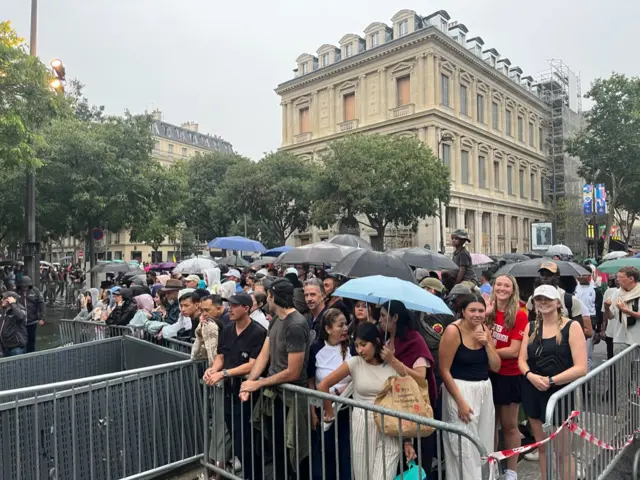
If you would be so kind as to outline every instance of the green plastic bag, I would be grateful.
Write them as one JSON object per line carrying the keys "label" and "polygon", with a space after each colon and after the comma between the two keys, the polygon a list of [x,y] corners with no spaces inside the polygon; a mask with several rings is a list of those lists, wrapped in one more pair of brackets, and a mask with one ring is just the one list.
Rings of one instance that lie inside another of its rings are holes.
{"label": "green plastic bag", "polygon": [[409,468],[395,478],[394,480],[427,480],[427,475],[423,468],[414,463],[416,462],[412,461],[407,464]]}

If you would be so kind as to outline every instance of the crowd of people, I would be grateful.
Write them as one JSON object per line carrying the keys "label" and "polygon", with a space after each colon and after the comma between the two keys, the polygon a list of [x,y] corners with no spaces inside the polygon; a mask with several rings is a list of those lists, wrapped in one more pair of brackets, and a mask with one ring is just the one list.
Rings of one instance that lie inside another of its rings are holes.
{"label": "crowd of people", "polygon": [[[346,279],[307,265],[240,270],[221,266],[194,276],[150,271],[143,283],[111,278],[101,291],[87,289],[77,319],[141,329],[158,338],[175,338],[192,342],[192,358],[208,362],[203,381],[213,388],[213,432],[208,456],[218,468],[233,471],[245,478],[262,478],[263,456],[268,450],[275,478],[394,479],[402,466],[415,459],[427,473],[443,465],[450,480],[481,478],[481,454],[469,441],[444,431],[440,447],[435,435],[414,440],[386,436],[376,426],[373,415],[360,408],[343,408],[339,401],[308,409],[294,403],[294,395],[283,394],[283,383],[353,399],[363,405],[372,405],[389,377],[408,376],[427,392],[436,419],[466,427],[489,450],[521,447],[521,416],[523,412],[535,440],[542,440],[547,402],[553,393],[589,371],[593,344],[605,339],[610,356],[639,339],[635,319],[639,317],[640,271],[631,267],[622,268],[612,280],[594,273],[574,279],[561,277],[555,261],[544,261],[532,286],[510,275],[486,271],[478,281],[465,246],[469,236],[458,230],[452,238],[458,270],[439,272],[415,269],[416,282],[426,291],[444,300],[453,313],[428,314],[410,311],[400,300],[377,305],[333,295]],[[12,343],[9,339],[28,335],[27,327],[41,320],[45,308],[42,296],[25,276],[16,291],[3,294],[0,332],[3,354],[12,355],[23,342]],[[575,478],[580,462],[559,448],[564,478]],[[504,464],[506,480],[517,480],[517,455]],[[546,474],[545,446],[529,457],[538,460],[543,480]],[[24,330],[4,329],[5,324],[26,326]],[[437,458],[441,447],[444,452],[444,466]]]}

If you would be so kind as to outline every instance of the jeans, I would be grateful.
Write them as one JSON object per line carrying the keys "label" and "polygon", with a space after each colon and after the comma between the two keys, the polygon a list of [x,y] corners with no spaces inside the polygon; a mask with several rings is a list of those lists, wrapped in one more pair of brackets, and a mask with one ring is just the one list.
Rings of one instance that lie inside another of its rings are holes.
{"label": "jeans", "polygon": [[8,349],[2,348],[2,352],[4,357],[8,357],[20,355],[25,353],[25,348],[23,347],[15,347]]}
{"label": "jeans", "polygon": [[235,455],[241,462],[243,471],[242,478],[250,480],[258,480],[263,478],[262,473],[262,459],[260,453],[261,439],[254,435],[253,426],[251,422],[252,408],[253,402],[249,401],[245,402],[241,402],[239,398],[239,388],[225,385],[224,411],[225,425],[233,440],[233,446],[232,455]]}
{"label": "jeans", "polygon": [[26,352],[31,353],[36,351],[36,338],[38,323],[34,323],[26,326],[27,332],[27,337]]}

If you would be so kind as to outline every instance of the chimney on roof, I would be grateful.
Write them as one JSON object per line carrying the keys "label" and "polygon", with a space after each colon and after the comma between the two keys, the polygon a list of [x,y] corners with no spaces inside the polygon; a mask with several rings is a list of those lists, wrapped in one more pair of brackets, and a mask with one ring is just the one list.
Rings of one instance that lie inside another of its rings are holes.
{"label": "chimney on roof", "polygon": [[523,72],[521,68],[517,66],[509,69],[509,78],[517,84],[520,85],[521,81],[521,77]]}
{"label": "chimney on roof", "polygon": [[533,78],[530,76],[526,76],[521,79],[521,86],[526,89],[526,90],[531,92],[532,90]]}
{"label": "chimney on roof", "polygon": [[492,48],[483,51],[483,60],[487,63],[493,68],[496,68],[497,59],[500,57],[499,53],[496,49]]}
{"label": "chimney on roof", "polygon": [[479,37],[475,37],[468,40],[467,41],[467,49],[471,51],[473,53],[480,58],[482,58],[482,48],[484,44],[483,38]]}
{"label": "chimney on roof", "polygon": [[194,122],[184,122],[186,123],[182,123],[181,126],[183,128],[194,132],[198,132],[199,127],[198,123]]}
{"label": "chimney on roof", "polygon": [[151,116],[153,120],[162,121],[162,113],[159,109],[155,109],[151,112]]}
{"label": "chimney on roof", "polygon": [[498,60],[496,65],[496,69],[502,73],[507,76],[509,76],[509,69],[511,65],[511,61],[507,58],[503,58],[499,60]]}

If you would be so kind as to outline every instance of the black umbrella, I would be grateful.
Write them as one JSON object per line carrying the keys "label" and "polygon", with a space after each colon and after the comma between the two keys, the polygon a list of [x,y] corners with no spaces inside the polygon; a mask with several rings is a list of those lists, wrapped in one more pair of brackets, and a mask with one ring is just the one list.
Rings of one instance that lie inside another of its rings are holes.
{"label": "black umbrella", "polygon": [[[508,264],[499,269],[494,275],[494,277],[504,274],[509,274],[517,278],[534,278],[539,276],[539,270],[542,264],[551,261],[543,257],[522,262]],[[590,274],[583,267],[573,262],[555,260],[552,262],[557,265],[560,276],[566,276],[575,277]]]}
{"label": "black umbrella", "polygon": [[15,266],[20,264],[21,263],[16,260],[11,259],[5,260],[0,261],[0,266]]}
{"label": "black umbrella", "polygon": [[500,258],[506,261],[511,261],[516,263],[518,262],[522,262],[527,261],[531,259],[529,256],[523,254],[517,253],[506,253]]}
{"label": "black umbrella", "polygon": [[320,242],[306,245],[300,247],[296,247],[289,251],[280,255],[276,261],[276,264],[304,264],[321,265],[328,264],[335,265],[349,254],[356,250],[352,247],[349,247],[327,242]]}
{"label": "black umbrella", "polygon": [[355,235],[347,234],[341,234],[333,237],[328,240],[329,243],[331,243],[345,246],[372,250],[372,246],[367,242],[360,237]]}
{"label": "black umbrella", "polygon": [[394,277],[414,283],[417,283],[413,273],[411,269],[404,260],[397,256],[389,253],[378,252],[370,250],[358,249],[348,255],[337,264],[331,271],[331,275],[340,275],[352,278],[358,278],[376,275],[381,275],[389,277]]}
{"label": "black umbrella", "polygon": [[445,255],[423,248],[417,247],[410,247],[408,248],[401,248],[392,250],[387,252],[403,259],[408,265],[432,271],[453,270],[458,270],[458,266],[453,261],[453,260]]}
{"label": "black umbrella", "polygon": [[273,264],[276,262],[276,258],[272,257],[265,257],[267,258],[262,258],[254,261],[251,263],[251,267],[257,268],[261,268],[267,265]]}
{"label": "black umbrella", "polygon": [[232,255],[225,257],[215,261],[219,264],[236,267],[249,267],[250,263],[241,257]]}
{"label": "black umbrella", "polygon": [[125,262],[99,262],[97,265],[91,268],[90,272],[95,273],[101,273],[105,272],[120,273],[135,272],[144,274],[145,272],[138,267],[129,264]]}

